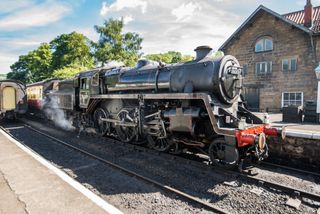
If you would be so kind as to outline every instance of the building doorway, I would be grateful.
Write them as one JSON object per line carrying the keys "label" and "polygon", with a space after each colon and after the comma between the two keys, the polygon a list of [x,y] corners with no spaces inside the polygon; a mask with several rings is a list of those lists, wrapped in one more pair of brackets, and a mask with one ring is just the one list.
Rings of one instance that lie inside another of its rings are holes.
{"label": "building doorway", "polygon": [[243,92],[243,96],[247,104],[247,106],[250,111],[254,111],[258,112],[260,109],[260,89],[255,87],[244,87]]}

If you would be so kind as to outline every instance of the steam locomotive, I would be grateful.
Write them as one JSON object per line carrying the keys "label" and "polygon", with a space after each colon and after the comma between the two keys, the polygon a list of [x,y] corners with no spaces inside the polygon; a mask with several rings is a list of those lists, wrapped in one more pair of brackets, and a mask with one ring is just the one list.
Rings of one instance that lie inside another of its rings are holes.
{"label": "steam locomotive", "polygon": [[242,68],[236,58],[229,55],[217,58],[212,58],[212,49],[207,46],[201,46],[195,49],[197,58],[190,62],[167,65],[146,60],[140,60],[135,68],[123,67],[105,67],[79,73],[74,79],[58,81],[46,95],[47,99],[55,102],[55,105],[49,104],[43,108],[49,108],[53,106],[64,111],[78,128],[94,127],[97,133],[102,136],[107,135],[116,137],[123,142],[137,144],[147,143],[154,149],[162,152],[167,151],[176,153],[187,150],[196,150],[208,155],[213,164],[228,168],[237,166],[245,157],[250,157],[254,160],[260,161],[268,156],[268,146],[266,141],[269,136],[279,135],[279,131],[268,126],[267,117],[261,119],[256,116],[246,109],[240,95],[242,86]]}

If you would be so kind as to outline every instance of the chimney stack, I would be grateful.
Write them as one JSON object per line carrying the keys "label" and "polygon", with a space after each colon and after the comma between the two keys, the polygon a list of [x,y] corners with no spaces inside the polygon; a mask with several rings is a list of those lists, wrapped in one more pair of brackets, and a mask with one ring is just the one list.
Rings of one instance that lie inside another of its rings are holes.
{"label": "chimney stack", "polygon": [[195,60],[200,60],[204,58],[208,57],[212,55],[212,48],[209,46],[198,46],[194,51],[196,52],[196,56]]}
{"label": "chimney stack", "polygon": [[304,26],[309,28],[312,27],[313,21],[313,7],[311,3],[311,0],[307,0],[306,4],[304,8]]}

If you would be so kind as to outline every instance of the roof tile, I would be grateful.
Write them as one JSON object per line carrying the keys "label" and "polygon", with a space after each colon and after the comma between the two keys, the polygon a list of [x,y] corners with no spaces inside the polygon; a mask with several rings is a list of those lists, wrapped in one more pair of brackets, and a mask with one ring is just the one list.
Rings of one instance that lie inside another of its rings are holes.
{"label": "roof tile", "polygon": [[[291,12],[293,13],[284,14],[283,17],[296,23],[300,25],[303,25],[304,23],[304,18],[305,14],[304,10],[300,10],[302,11]],[[309,29],[316,33],[320,32],[320,6],[313,8],[313,24],[311,28]]]}

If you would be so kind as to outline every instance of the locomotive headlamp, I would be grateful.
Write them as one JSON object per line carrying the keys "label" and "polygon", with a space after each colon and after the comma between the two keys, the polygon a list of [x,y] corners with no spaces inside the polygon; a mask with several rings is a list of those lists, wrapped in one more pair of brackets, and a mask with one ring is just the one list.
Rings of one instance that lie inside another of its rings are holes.
{"label": "locomotive headlamp", "polygon": [[265,149],[266,143],[266,137],[264,133],[262,133],[259,135],[258,146],[260,151],[263,151]]}

